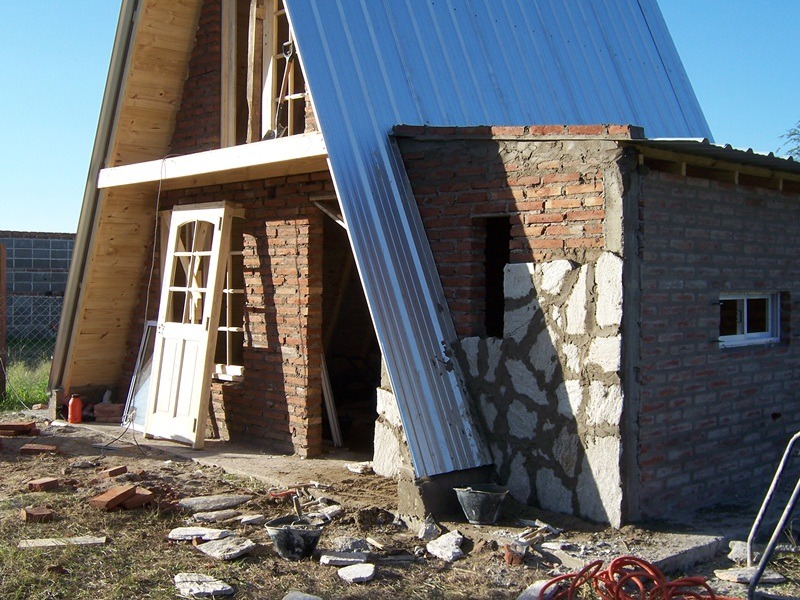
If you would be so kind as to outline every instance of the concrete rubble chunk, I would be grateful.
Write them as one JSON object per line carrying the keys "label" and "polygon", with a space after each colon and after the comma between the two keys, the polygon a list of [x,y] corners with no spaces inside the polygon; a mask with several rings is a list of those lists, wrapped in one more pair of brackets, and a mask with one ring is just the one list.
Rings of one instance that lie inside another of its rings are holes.
{"label": "concrete rubble chunk", "polygon": [[[715,576],[719,579],[730,582],[745,584],[749,584],[750,580],[756,572],[757,566],[751,567],[740,567],[714,571]],[[779,584],[785,582],[785,577],[775,571],[765,570],[760,580],[761,583],[768,584]]]}
{"label": "concrete rubble chunk", "polygon": [[356,564],[340,568],[337,573],[340,578],[349,583],[364,583],[373,579],[375,574],[375,564],[365,563],[363,564]]}
{"label": "concrete rubble chunk", "polygon": [[465,538],[456,530],[443,535],[427,544],[426,548],[429,553],[447,562],[452,562],[464,556],[464,554],[460,547]]}
{"label": "concrete rubble chunk", "polygon": [[368,557],[368,553],[364,552],[340,552],[324,551],[320,556],[320,565],[339,566],[339,567],[365,563]]}
{"label": "concrete rubble chunk", "polygon": [[517,600],[551,600],[555,595],[557,590],[557,586],[554,586],[548,589],[547,593],[541,598],[541,592],[549,580],[538,580],[526,588],[517,598]]}
{"label": "concrete rubble chunk", "polygon": [[208,542],[197,546],[198,550],[209,556],[222,560],[232,560],[249,553],[256,548],[257,544],[248,539],[234,535],[221,539]]}
{"label": "concrete rubble chunk", "polygon": [[421,525],[417,535],[418,538],[424,541],[430,541],[435,539],[440,535],[442,530],[432,517],[429,515]]}
{"label": "concrete rubble chunk", "polygon": [[[738,564],[745,564],[747,561],[747,542],[736,540],[731,540],[729,544],[730,553],[727,556],[730,560]],[[760,557],[760,553],[754,551],[753,561],[758,561]]]}
{"label": "concrete rubble chunk", "polygon": [[236,507],[251,500],[253,496],[249,495],[237,495],[224,494],[220,495],[215,495],[185,498],[179,501],[179,506],[183,509],[193,512],[207,512],[232,508]]}
{"label": "concrete rubble chunk", "polygon": [[226,596],[234,594],[234,588],[220,580],[210,576],[198,573],[188,573],[179,573],[174,576],[174,583],[179,594],[184,597],[199,598]]}
{"label": "concrete rubble chunk", "polygon": [[367,540],[363,538],[356,538],[348,536],[336,536],[331,542],[332,549],[337,552],[370,552],[370,546]]}
{"label": "concrete rubble chunk", "polygon": [[253,514],[251,515],[243,515],[240,519],[240,523],[244,525],[260,525],[266,521],[266,517],[261,514]]}
{"label": "concrete rubble chunk", "polygon": [[205,541],[219,540],[228,537],[233,536],[235,533],[229,530],[200,527],[179,527],[170,531],[167,538],[174,541],[180,541],[191,540],[196,538],[200,538]]}
{"label": "concrete rubble chunk", "polygon": [[322,598],[317,596],[294,590],[291,590],[284,596],[282,600],[323,600]]}
{"label": "concrete rubble chunk", "polygon": [[238,511],[233,509],[225,509],[221,510],[218,510],[206,512],[198,512],[193,515],[194,519],[201,522],[219,522],[234,518],[242,514]]}

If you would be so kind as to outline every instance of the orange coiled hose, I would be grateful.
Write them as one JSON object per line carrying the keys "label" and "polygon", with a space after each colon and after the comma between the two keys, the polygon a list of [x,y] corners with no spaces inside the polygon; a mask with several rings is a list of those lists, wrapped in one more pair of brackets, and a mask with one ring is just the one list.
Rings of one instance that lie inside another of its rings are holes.
{"label": "orange coiled hose", "polygon": [[588,583],[602,600],[737,600],[730,598],[716,595],[703,577],[686,577],[669,581],[658,568],[645,560],[630,556],[623,556],[612,561],[607,568],[603,569],[603,562],[598,560],[588,564],[578,572],[559,576],[549,581],[540,591],[539,598],[543,600],[556,588],[551,600],[574,600],[578,598],[578,590]]}

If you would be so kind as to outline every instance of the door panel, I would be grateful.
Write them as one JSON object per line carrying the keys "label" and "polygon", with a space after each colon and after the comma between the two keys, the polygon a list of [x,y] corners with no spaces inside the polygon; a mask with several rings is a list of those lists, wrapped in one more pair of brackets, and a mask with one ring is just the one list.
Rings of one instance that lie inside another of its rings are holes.
{"label": "door panel", "polygon": [[230,211],[221,202],[210,205],[175,208],[171,218],[154,351],[153,366],[145,427],[145,434],[191,444],[202,449],[210,389],[211,367],[216,337],[225,264],[219,257],[227,256],[229,244]]}

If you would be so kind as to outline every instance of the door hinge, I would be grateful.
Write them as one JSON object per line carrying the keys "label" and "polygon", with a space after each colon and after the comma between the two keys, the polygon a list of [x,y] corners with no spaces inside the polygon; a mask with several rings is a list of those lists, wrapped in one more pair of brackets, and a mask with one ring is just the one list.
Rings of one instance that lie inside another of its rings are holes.
{"label": "door hinge", "polygon": [[198,422],[196,418],[194,419],[193,420],[193,433],[196,433],[197,429],[197,422]]}

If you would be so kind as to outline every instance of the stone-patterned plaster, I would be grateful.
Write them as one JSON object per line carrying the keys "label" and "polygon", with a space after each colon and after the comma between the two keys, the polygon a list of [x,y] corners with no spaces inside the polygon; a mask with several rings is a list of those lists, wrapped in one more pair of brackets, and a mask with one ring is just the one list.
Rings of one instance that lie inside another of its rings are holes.
{"label": "stone-patterned plaster", "polygon": [[540,263],[510,264],[505,267],[505,325],[503,338],[463,338],[455,351],[463,366],[468,386],[488,436],[500,479],[507,484],[513,496],[524,503],[537,503],[543,508],[580,515],[619,526],[622,520],[621,427],[623,399],[620,377],[622,298],[622,260],[614,253],[604,252],[579,264],[563,259]]}

